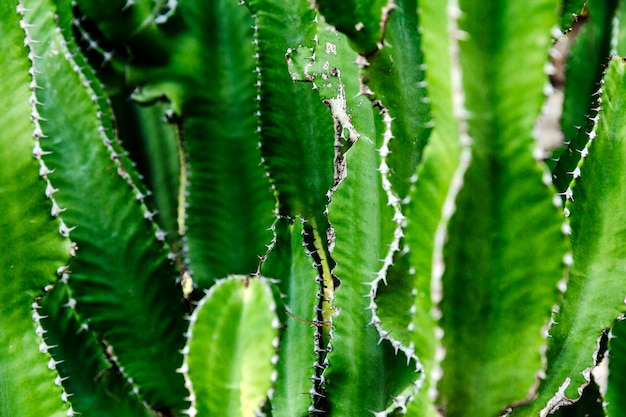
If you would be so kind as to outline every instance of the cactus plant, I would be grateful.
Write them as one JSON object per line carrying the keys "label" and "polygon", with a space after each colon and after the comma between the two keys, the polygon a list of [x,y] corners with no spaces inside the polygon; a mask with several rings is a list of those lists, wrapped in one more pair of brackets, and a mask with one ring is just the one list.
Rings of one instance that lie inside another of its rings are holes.
{"label": "cactus plant", "polygon": [[625,302],[622,200],[626,198],[621,169],[626,163],[624,6],[618,1],[347,0],[339,4],[325,0],[167,0],[19,0],[0,2],[0,28],[5,46],[0,51],[0,194],[2,247],[0,253],[0,416],[210,416],[471,416],[624,415]]}

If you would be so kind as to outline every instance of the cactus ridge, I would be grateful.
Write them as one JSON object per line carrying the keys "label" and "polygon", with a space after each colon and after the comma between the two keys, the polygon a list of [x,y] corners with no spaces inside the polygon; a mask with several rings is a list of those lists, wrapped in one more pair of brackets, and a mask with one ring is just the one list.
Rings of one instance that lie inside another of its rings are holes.
{"label": "cactus ridge", "polygon": [[[616,57],[611,59],[597,93],[598,99],[598,112],[594,119],[594,124],[589,132],[585,151],[578,164],[578,174],[571,185],[567,203],[564,210],[570,222],[567,233],[571,234],[573,250],[568,261],[571,265],[569,281],[561,289],[565,290],[563,302],[554,315],[553,323],[549,331],[553,342],[547,351],[548,359],[547,378],[544,390],[538,391],[545,408],[532,410],[545,416],[561,407],[574,403],[579,399],[584,389],[591,381],[592,370],[598,366],[604,354],[603,343],[609,328],[614,324],[615,311],[623,312],[626,307],[622,296],[607,297],[602,305],[593,314],[594,320],[602,320],[603,324],[593,331],[584,318],[573,317],[573,306],[582,302],[597,291],[594,287],[600,282],[592,278],[596,275],[593,254],[602,247],[596,244],[597,232],[591,234],[589,229],[584,229],[588,220],[596,221],[600,224],[605,224],[606,220],[600,221],[597,216],[601,216],[597,210],[588,205],[584,201],[590,191],[590,186],[603,175],[596,169],[597,159],[605,152],[611,153],[617,158],[623,157],[621,150],[616,152],[616,142],[620,136],[616,131],[614,107],[619,106],[620,96],[615,94],[621,87],[624,64],[621,58]],[[585,353],[570,351],[564,343],[564,336],[585,339]],[[577,244],[582,237],[582,230],[589,245],[583,253]],[[611,274],[606,274],[601,285],[610,287],[615,284]],[[604,204],[602,200],[610,195],[617,196],[617,191],[596,199],[598,204]],[[569,363],[575,363],[574,368],[559,366],[570,358]],[[612,137],[613,141],[605,139]]]}
{"label": "cactus ridge", "polygon": [[[280,346],[277,363],[277,379],[271,407],[273,415],[289,415],[297,410],[322,410],[323,397],[316,395],[323,393],[324,380],[323,373],[326,366],[324,339],[328,339],[321,327],[329,328],[330,323],[322,322],[323,284],[318,267],[312,266],[321,264],[321,258],[317,255],[312,228],[306,220],[301,218],[293,220],[281,218],[274,225],[275,243],[272,251],[268,253],[267,261],[262,264],[263,275],[275,275],[277,313],[283,324],[280,334]],[[286,369],[291,369],[295,367],[299,372],[284,373]],[[293,392],[295,397],[288,396],[286,392]]]}
{"label": "cactus ridge", "polygon": [[[62,151],[52,153],[42,149],[40,142],[48,136],[53,138],[54,121],[49,118],[50,110],[44,103],[50,99],[44,86],[50,82],[42,75],[47,73],[44,69],[51,52],[61,58],[64,63],[84,87],[88,99],[92,104],[93,113],[89,116],[93,122],[92,138],[101,140],[102,148],[107,152],[111,171],[129,186],[139,209],[143,212],[142,217],[150,223],[149,228],[153,230],[156,242],[164,240],[164,233],[152,222],[154,215],[143,202],[146,194],[136,187],[137,174],[131,174],[133,168],[126,156],[114,148],[114,137],[110,137],[111,131],[107,129],[102,121],[103,113],[99,105],[103,101],[91,87],[92,82],[83,73],[78,63],[74,61],[65,41],[57,32],[53,30],[52,46],[53,50],[44,51],[41,45],[49,45],[49,41],[39,36],[54,23],[51,16],[44,7],[39,13],[33,11],[24,5],[26,36],[33,65],[33,89],[32,98],[35,129],[33,135],[36,139],[34,151],[34,155],[40,162],[40,175],[47,181],[46,193],[52,202],[52,216],[59,219],[59,233],[66,238],[80,225],[76,215],[80,209],[67,205],[71,194],[68,189],[59,185],[57,189],[53,184],[57,183],[61,184],[65,183]],[[72,269],[76,268],[76,274],[69,273],[69,266],[59,268],[58,273],[63,281],[70,284],[70,296],[67,306],[71,308],[77,308],[84,321],[85,313],[91,305],[89,300],[83,305],[85,297],[80,288],[81,271],[85,266],[84,261],[75,261],[71,264]],[[131,373],[126,373],[130,366],[125,360],[126,354],[123,349],[116,349],[116,366],[133,388],[133,392],[138,393],[144,390]],[[76,257],[79,244],[82,247],[84,234],[77,231],[78,236],[70,246],[71,255]],[[58,136],[55,136],[52,146],[59,146]],[[162,251],[166,247],[160,243]],[[59,180],[50,181],[58,176]],[[89,256],[87,250],[85,260]],[[57,196],[65,197],[59,200]],[[87,227],[82,223],[81,228]]]}
{"label": "cactus ridge", "polygon": [[[465,175],[472,161],[472,153],[471,146],[473,141],[470,135],[467,120],[469,113],[465,106],[466,99],[463,87],[463,73],[459,59],[460,55],[459,42],[467,36],[459,29],[458,20],[461,15],[458,2],[454,0],[448,8],[446,16],[450,42],[449,51],[451,64],[450,68],[452,105],[452,115],[456,120],[459,132],[459,146],[457,166],[450,179],[450,184],[441,208],[441,218],[435,232],[433,250],[432,278],[430,284],[430,296],[432,304],[429,313],[437,323],[442,317],[442,312],[440,304],[444,295],[442,279],[445,271],[444,250],[445,243],[448,238],[448,224],[457,209],[455,202],[458,194],[463,187]],[[446,331],[438,324],[433,329],[436,342],[436,346],[431,354],[434,359],[431,370],[431,380],[427,396],[434,400],[438,398],[437,384],[444,374],[441,364],[446,354],[446,350],[442,343],[442,338]]]}
{"label": "cactus ridge", "polygon": [[[46,342],[44,326],[42,326],[42,322],[48,317],[40,315],[38,311],[41,307],[37,298],[32,304],[32,318],[36,325],[37,326],[35,331],[40,340],[39,349],[40,353],[46,355],[48,359],[48,368],[52,371],[58,372],[58,366],[62,361],[55,360],[53,355],[51,354],[51,350],[55,348],[55,345],[50,345]],[[62,378],[57,372],[54,381],[55,385],[61,388],[60,398],[63,403],[68,406],[67,412],[67,416],[70,417],[77,415],[72,406],[68,401],[69,397],[73,395],[70,391],[69,393],[62,387],[62,383],[66,378]]]}
{"label": "cactus ridge", "polygon": [[[39,164],[39,176],[46,181],[45,195],[50,201],[51,205],[50,216],[58,220],[58,234],[67,239],[72,228],[67,227],[59,215],[67,208],[60,208],[53,195],[58,191],[51,183],[49,177],[54,171],[48,168],[43,158],[53,152],[43,150],[40,141],[47,138],[41,126],[41,122],[46,120],[40,115],[38,107],[37,90],[42,88],[37,83],[36,76],[38,72],[37,67],[37,56],[33,44],[40,42],[30,33],[30,28],[35,27],[33,23],[29,22],[26,15],[28,11],[20,0],[17,7],[17,11],[21,16],[20,24],[25,34],[25,44],[29,49],[28,57],[31,64],[29,71],[32,80],[30,84],[31,92],[29,101],[31,105],[31,120],[34,126],[32,135],[34,142],[32,154]],[[52,370],[57,370],[57,366],[60,362],[54,360],[49,350],[55,347],[47,344],[44,336],[45,332],[42,322],[46,317],[39,314],[40,306],[39,302],[43,296],[39,300],[35,299],[32,304],[32,318],[36,325],[36,334],[41,340],[39,347],[40,352],[49,356],[48,367]],[[70,265],[68,264],[57,267],[57,273],[63,280],[67,280],[68,276],[67,271]],[[71,242],[69,248],[69,255],[73,258],[76,254],[76,242]],[[73,393],[67,393],[62,387],[61,400],[66,404],[68,398]],[[63,380],[57,372],[55,379],[55,384],[60,386]],[[67,415],[71,417],[76,414],[70,403]],[[51,290],[55,287],[51,284],[43,288],[46,292]]]}

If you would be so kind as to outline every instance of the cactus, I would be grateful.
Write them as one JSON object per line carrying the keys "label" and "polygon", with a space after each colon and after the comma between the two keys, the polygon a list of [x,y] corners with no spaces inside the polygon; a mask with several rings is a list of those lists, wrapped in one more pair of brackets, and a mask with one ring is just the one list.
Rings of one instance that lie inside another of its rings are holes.
{"label": "cactus", "polygon": [[339,5],[332,1],[221,0],[17,0],[0,2],[0,27],[5,47],[0,50],[0,193],[2,249],[0,257],[0,416],[364,416],[622,416],[626,409],[621,393],[625,385],[626,338],[622,200],[626,197],[620,168],[626,164],[624,4],[617,1],[346,0]]}

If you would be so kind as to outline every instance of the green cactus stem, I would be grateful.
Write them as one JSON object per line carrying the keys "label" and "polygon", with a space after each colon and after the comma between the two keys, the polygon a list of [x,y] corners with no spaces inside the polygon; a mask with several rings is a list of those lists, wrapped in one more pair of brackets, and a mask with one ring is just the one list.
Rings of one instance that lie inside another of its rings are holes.
{"label": "green cactus stem", "polygon": [[[610,328],[617,317],[626,311],[626,306],[624,302],[621,246],[615,242],[620,242],[622,230],[620,226],[620,201],[622,189],[611,177],[617,173],[605,164],[607,160],[619,161],[624,159],[623,124],[620,113],[615,111],[622,106],[623,95],[618,93],[623,90],[625,64],[621,57],[613,57],[605,74],[598,100],[600,108],[595,126],[588,134],[589,138],[584,158],[580,161],[572,188],[572,195],[565,209],[570,221],[569,228],[571,232],[573,263],[563,302],[554,317],[555,324],[551,327],[549,340],[547,378],[542,384],[538,399],[529,406],[527,412],[518,415],[544,415],[576,400],[589,381],[591,371],[601,361],[599,343],[603,331]],[[602,184],[602,192],[596,194],[599,184]],[[586,306],[582,315],[582,305]]]}

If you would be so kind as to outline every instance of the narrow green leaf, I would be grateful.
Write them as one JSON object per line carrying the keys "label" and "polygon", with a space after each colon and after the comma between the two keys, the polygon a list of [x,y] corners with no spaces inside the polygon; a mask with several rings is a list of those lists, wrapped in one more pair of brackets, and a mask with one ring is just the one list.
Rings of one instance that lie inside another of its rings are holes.
{"label": "narrow green leaf", "polygon": [[[537,0],[523,3],[515,1],[479,3],[461,0],[458,14],[459,29],[467,34],[459,42],[465,105],[468,115],[469,135],[473,141],[471,162],[463,179],[463,186],[455,201],[456,209],[448,225],[447,234],[448,240],[443,252],[443,273],[440,294],[432,294],[439,302],[445,357],[441,363],[443,375],[438,385],[438,404],[447,416],[475,415],[496,417],[513,404],[527,400],[534,392],[544,365],[542,356],[546,342],[542,330],[548,325],[552,307],[557,301],[557,282],[563,277],[562,261],[567,248],[561,231],[562,219],[553,203],[553,191],[542,182],[545,172],[533,157],[534,142],[531,133],[543,101],[543,88],[547,80],[544,67],[551,40],[550,32],[557,18],[555,1]],[[522,65],[525,69],[522,77],[512,76]],[[510,54],[511,50],[524,50],[524,55]],[[527,24],[527,15],[533,16],[533,26]]]}
{"label": "narrow green leaf", "polygon": [[537,415],[541,409],[544,414],[579,397],[579,392],[588,382],[590,370],[596,365],[599,340],[604,330],[610,328],[617,317],[626,311],[625,296],[623,281],[626,265],[626,252],[623,244],[624,236],[622,202],[625,197],[621,181],[621,167],[626,166],[625,126],[621,110],[626,105],[625,86],[626,65],[620,57],[613,57],[605,74],[602,89],[600,119],[589,135],[590,141],[587,146],[588,156],[579,163],[580,177],[576,179],[572,188],[573,201],[569,201],[566,208],[569,213],[571,232],[573,263],[563,303],[554,318],[555,323],[550,330],[547,378],[542,384],[538,398],[524,415]]}
{"label": "narrow green leaf", "polygon": [[228,279],[220,280],[210,289],[190,318],[192,324],[186,363],[193,389],[194,404],[200,416],[212,416],[253,417],[267,396],[273,381],[273,358],[275,354],[274,344],[277,333],[277,318],[272,294],[268,284],[263,278],[250,280],[245,277],[235,276]]}

